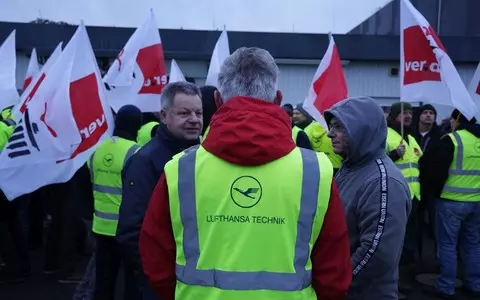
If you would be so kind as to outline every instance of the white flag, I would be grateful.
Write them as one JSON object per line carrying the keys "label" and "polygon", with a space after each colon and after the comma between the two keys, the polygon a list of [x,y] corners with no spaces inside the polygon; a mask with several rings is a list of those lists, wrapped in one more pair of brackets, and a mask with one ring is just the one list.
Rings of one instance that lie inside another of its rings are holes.
{"label": "white flag", "polygon": [[132,104],[138,107],[142,112],[156,112],[160,111],[160,95],[163,88],[167,83],[167,75],[162,44],[159,32],[152,10],[149,16],[145,23],[136,30],[109,69],[103,80],[107,86],[107,99],[112,108],[117,112],[123,105]]}
{"label": "white flag", "polygon": [[37,49],[33,48],[29,62],[28,66],[27,71],[22,89],[25,90],[29,85],[32,82],[33,78],[37,76],[40,71],[36,50]]}
{"label": "white flag", "polygon": [[7,107],[17,104],[19,100],[19,95],[16,86],[16,56],[15,35],[16,31],[14,29],[11,34],[7,38],[0,47],[0,111]]}
{"label": "white flag", "polygon": [[225,59],[230,56],[230,52],[227,31],[223,30],[216,44],[211,58],[209,67],[205,83],[206,86],[213,86],[217,87],[218,76],[222,65]]}
{"label": "white flag", "polygon": [[176,82],[185,82],[186,80],[181,70],[175,60],[176,59],[172,59],[171,64],[169,80],[169,83]]}
{"label": "white flag", "polygon": [[[468,90],[474,102],[479,110],[480,110],[480,62],[468,87]],[[477,113],[476,117],[479,122],[480,120],[480,113]]]}
{"label": "white flag", "polygon": [[83,21],[53,67],[44,74],[44,78],[31,93],[30,100],[25,103],[25,110],[14,131],[8,143],[0,155],[0,187],[10,201],[21,195],[32,192],[41,187],[49,184],[67,182],[86,161],[100,143],[113,133],[113,118],[110,108],[105,100],[104,87],[93,51]]}
{"label": "white flag", "polygon": [[54,66],[60,56],[62,52],[62,48],[63,42],[60,42],[57,46],[52,53],[49,58],[43,66],[40,71],[32,80],[32,81],[22,93],[19,103],[13,107],[12,111],[12,115],[14,120],[19,120],[26,109],[26,105],[30,100],[33,94],[35,94],[36,90],[45,78],[45,74]]}
{"label": "white flag", "polygon": [[330,108],[337,103],[347,98],[348,94],[348,90],[339,54],[333,37],[330,33],[329,38],[329,45],[326,52],[319,65],[313,79],[306,98],[303,107],[315,120],[327,130],[329,129],[323,116],[324,111]]}
{"label": "white flag", "polygon": [[452,106],[458,109],[467,119],[471,119],[478,111],[456,69],[440,40],[428,22],[412,4],[407,0],[401,0],[401,67],[400,65],[401,73],[401,101],[412,102],[426,102]]}

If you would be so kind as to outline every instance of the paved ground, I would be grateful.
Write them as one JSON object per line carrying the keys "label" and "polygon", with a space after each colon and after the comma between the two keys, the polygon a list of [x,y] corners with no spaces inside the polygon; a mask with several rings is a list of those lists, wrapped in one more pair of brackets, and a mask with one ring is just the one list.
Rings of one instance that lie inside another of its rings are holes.
{"label": "paved ground", "polygon": [[[0,285],[0,300],[71,300],[75,288],[75,284],[61,284],[55,281],[54,278],[43,275],[41,271],[42,253],[38,251],[31,254],[34,262],[33,269],[34,267],[33,274],[23,283],[12,285]],[[434,272],[434,262],[431,244],[427,247],[426,252],[430,255],[426,255],[424,263],[418,265],[418,269],[427,272]],[[412,300],[432,300],[437,298],[427,297],[421,293],[421,285],[417,284],[416,283],[414,292],[408,295],[407,299]],[[469,299],[469,298],[459,293],[458,298],[460,300]],[[122,299],[120,295],[115,299]],[[119,290],[117,294],[120,294]]]}

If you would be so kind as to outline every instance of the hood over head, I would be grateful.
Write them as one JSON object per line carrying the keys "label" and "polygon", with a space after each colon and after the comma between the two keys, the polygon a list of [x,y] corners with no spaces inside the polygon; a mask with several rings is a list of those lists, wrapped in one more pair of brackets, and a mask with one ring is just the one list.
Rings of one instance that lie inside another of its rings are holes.
{"label": "hood over head", "polygon": [[479,124],[475,124],[472,123],[468,124],[460,124],[460,126],[455,130],[466,130],[478,138],[480,138],[480,126]]}
{"label": "hood over head", "polygon": [[475,117],[474,117],[470,120],[467,119],[458,109],[454,109],[451,115],[451,118],[458,120],[459,123],[463,125],[471,124],[475,124],[477,121]]}
{"label": "hood over head", "polygon": [[143,124],[143,118],[142,113],[139,108],[133,105],[125,105],[120,108],[115,118],[115,127],[113,135],[121,137],[129,140],[136,141],[137,133]]}
{"label": "hood over head", "polygon": [[314,121],[313,117],[303,108],[304,104],[302,103],[296,105],[295,109],[302,113],[306,118],[307,120],[303,123],[305,124],[296,124],[298,125],[303,129],[307,126],[313,121]]}
{"label": "hood over head", "polygon": [[218,89],[216,87],[212,86],[205,86],[200,88],[202,96],[202,100],[203,122],[203,126],[202,135],[204,134],[208,126],[210,125],[211,119],[213,115],[217,110],[217,106],[215,102],[214,96],[214,92]]}
{"label": "hood over head", "polygon": [[295,148],[295,144],[292,138],[292,131],[290,121],[287,115],[280,106],[266,101],[247,97],[237,97],[229,100],[220,107],[213,117],[210,124],[210,129],[202,145],[207,151],[226,161],[237,165],[248,166],[262,165],[282,157],[289,153]]}
{"label": "hood over head", "polygon": [[343,164],[347,166],[351,165],[360,164],[366,161],[380,157],[385,154],[385,149],[387,134],[387,125],[382,108],[372,98],[366,97],[350,97],[338,103],[323,113],[328,125],[333,116],[343,125],[347,138],[348,146],[348,150]]}

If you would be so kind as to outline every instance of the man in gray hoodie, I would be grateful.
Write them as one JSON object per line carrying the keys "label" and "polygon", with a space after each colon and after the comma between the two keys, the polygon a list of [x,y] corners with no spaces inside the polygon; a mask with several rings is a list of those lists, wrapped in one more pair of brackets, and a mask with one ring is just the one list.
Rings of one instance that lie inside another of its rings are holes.
{"label": "man in gray hoodie", "polygon": [[330,129],[328,135],[332,140],[334,152],[340,155],[345,159],[335,178],[346,212],[351,252],[352,280],[347,299],[374,299],[389,300],[398,299],[398,266],[401,255],[406,225],[411,208],[410,194],[407,182],[397,167],[385,153],[387,126],[383,112],[373,99],[365,97],[346,99],[325,112],[324,116]]}

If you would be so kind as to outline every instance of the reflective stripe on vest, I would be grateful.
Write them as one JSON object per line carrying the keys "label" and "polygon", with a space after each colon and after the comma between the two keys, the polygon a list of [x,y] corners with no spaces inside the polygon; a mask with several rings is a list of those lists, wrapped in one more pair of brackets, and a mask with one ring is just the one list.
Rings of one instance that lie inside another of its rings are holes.
{"label": "reflective stripe on vest", "polygon": [[[90,170],[90,174],[92,185],[93,191],[96,192],[105,194],[114,195],[120,197],[122,196],[122,188],[120,187],[111,186],[96,184],[94,179],[95,177],[94,170],[93,166],[94,158],[96,151],[91,156],[89,160]],[[117,213],[103,212],[95,209],[94,216],[101,219],[112,221],[118,221],[119,216]],[[123,161],[123,167],[128,160],[140,147],[135,144],[128,149]]]}
{"label": "reflective stripe on vest", "polygon": [[183,226],[183,250],[185,258],[185,266],[177,264],[176,269],[177,280],[191,286],[215,287],[224,290],[266,290],[289,291],[302,291],[311,285],[311,270],[305,269],[310,255],[310,242],[315,214],[311,213],[317,211],[320,181],[320,169],[317,154],[309,150],[298,148],[301,152],[303,174],[309,174],[302,178],[300,209],[297,226],[297,234],[294,252],[294,262],[295,273],[287,273],[263,271],[245,272],[219,270],[215,269],[203,270],[197,269],[200,254],[199,237],[196,207],[196,191],[195,172],[197,147],[189,148],[178,162],[178,193],[180,209],[180,216]]}
{"label": "reflective stripe on vest", "polygon": [[[464,138],[473,138],[480,140],[467,131],[465,130],[460,130],[448,135],[455,147],[454,154],[455,156],[449,171],[449,176],[443,188],[441,196],[443,198],[456,201],[480,201],[480,184],[475,184],[475,182],[480,182],[480,163],[476,163],[478,160],[478,156],[470,159],[475,159],[476,169],[465,169],[464,165],[465,151],[465,145],[461,135],[465,135]],[[464,186],[456,186],[456,184],[462,185]]]}
{"label": "reflective stripe on vest", "polygon": [[[96,184],[94,182],[94,172],[92,167],[90,169],[90,173],[91,179],[93,186],[93,190],[101,193],[117,195],[122,195],[122,188]],[[132,145],[134,146],[130,147],[124,159],[123,166],[125,166],[125,165],[128,160],[140,147],[137,145]],[[93,162],[95,153],[93,153],[90,158],[89,161],[89,166],[93,166]]]}

